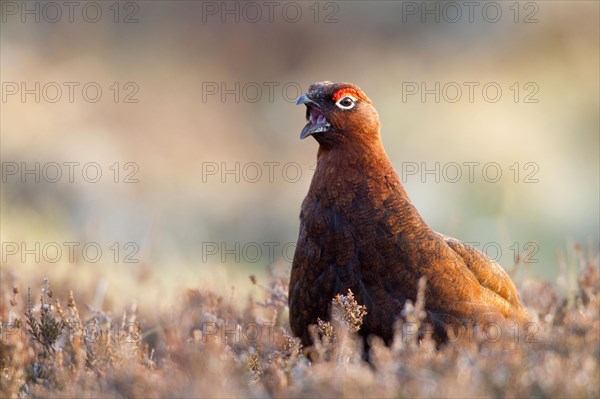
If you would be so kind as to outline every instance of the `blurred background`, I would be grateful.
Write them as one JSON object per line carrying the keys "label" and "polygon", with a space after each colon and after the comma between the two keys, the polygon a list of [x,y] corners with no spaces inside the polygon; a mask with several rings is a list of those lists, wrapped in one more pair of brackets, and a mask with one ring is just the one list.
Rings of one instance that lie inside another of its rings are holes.
{"label": "blurred background", "polygon": [[293,102],[315,80],[350,81],[361,87],[373,101],[380,115],[384,145],[416,207],[434,230],[473,243],[512,272],[517,262],[524,272],[553,282],[560,270],[556,255],[574,243],[599,246],[599,3],[586,1],[502,2],[221,2],[171,1],[99,2],[66,5],[61,2],[3,2],[0,32],[2,189],[1,208],[2,274],[22,279],[42,274],[77,283],[100,281],[111,288],[139,296],[141,280],[150,291],[168,297],[172,286],[246,288],[249,274],[263,275],[270,267],[289,268],[297,236],[299,208],[311,181],[318,144],[312,139],[299,141],[306,110]]}

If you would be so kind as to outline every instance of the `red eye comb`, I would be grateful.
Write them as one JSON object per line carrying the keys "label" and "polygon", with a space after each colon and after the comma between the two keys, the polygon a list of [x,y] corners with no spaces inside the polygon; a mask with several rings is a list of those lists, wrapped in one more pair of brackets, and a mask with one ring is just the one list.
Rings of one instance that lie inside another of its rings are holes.
{"label": "red eye comb", "polygon": [[351,96],[357,99],[361,99],[366,101],[371,102],[361,91],[353,88],[343,88],[334,93],[333,97],[333,101],[337,102],[340,98],[342,98],[346,96]]}

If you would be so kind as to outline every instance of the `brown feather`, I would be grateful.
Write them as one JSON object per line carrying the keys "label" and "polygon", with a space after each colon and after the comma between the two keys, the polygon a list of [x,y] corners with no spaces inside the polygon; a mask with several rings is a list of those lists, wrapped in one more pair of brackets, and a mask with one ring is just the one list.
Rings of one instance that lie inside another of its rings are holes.
{"label": "brown feather", "polygon": [[332,96],[343,87],[361,90],[347,83],[326,83],[312,85],[307,95],[322,105],[320,109],[332,126],[333,130],[313,135],[320,144],[316,169],[307,195],[302,205],[300,216],[300,230],[292,268],[289,296],[290,322],[293,331],[306,345],[310,344],[309,325],[316,324],[317,318],[328,319],[331,300],[336,294],[352,290],[358,303],[366,305],[368,312],[360,332],[364,337],[376,333],[389,343],[393,336],[394,323],[399,319],[406,300],[416,300],[419,277],[427,277],[426,304],[428,320],[435,324],[439,336],[445,336],[444,326],[457,320],[463,323],[497,320],[516,315],[520,319],[525,317],[513,284],[501,268],[478,251],[458,241],[434,232],[425,223],[411,202],[385,152],[380,137],[378,116],[370,101],[359,100],[351,111],[336,109]]}

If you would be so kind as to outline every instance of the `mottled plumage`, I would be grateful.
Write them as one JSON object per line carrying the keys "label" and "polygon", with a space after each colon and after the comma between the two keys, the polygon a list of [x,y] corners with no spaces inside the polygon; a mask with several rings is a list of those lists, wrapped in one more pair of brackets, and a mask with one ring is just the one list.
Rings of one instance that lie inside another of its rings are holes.
{"label": "mottled plumage", "polygon": [[513,317],[522,319],[525,314],[520,304],[515,287],[503,269],[477,250],[458,241],[435,232],[428,227],[412,204],[382,146],[378,115],[369,98],[356,86],[346,83],[319,82],[311,85],[308,92],[297,101],[307,106],[307,123],[300,137],[313,136],[319,143],[317,165],[310,188],[301,208],[299,237],[293,262],[289,293],[290,323],[293,331],[307,346],[311,341],[308,331],[309,324],[316,324],[317,318],[328,319],[331,300],[336,294],[352,290],[359,304],[365,304],[368,312],[360,332],[364,337],[375,333],[389,343],[393,336],[394,323],[399,317],[407,299],[416,300],[419,277],[427,277],[426,306],[428,320],[436,329],[438,337],[444,337],[446,325],[451,323],[484,322]]}

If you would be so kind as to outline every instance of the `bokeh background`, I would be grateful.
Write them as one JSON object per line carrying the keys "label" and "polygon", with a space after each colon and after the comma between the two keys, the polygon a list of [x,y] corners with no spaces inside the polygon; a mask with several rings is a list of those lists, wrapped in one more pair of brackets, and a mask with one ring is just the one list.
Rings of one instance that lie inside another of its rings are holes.
{"label": "bokeh background", "polygon": [[[1,113],[1,152],[3,171],[1,198],[2,273],[22,279],[43,274],[84,286],[96,282],[131,296],[156,295],[167,298],[176,286],[248,289],[248,274],[261,275],[274,265],[289,268],[297,233],[299,208],[311,180],[318,147],[314,140],[299,141],[305,111],[293,102],[310,83],[322,80],[355,82],[369,95],[381,115],[383,142],[397,172],[419,170],[404,176],[405,187],[424,218],[435,230],[485,247],[508,270],[514,270],[516,250],[524,273],[554,281],[560,269],[557,254],[577,242],[597,247],[599,239],[599,7],[598,1],[476,2],[471,14],[465,3],[427,2],[253,2],[142,1],[79,3],[71,20],[67,6],[48,7],[45,2],[4,2],[0,42],[2,94]],[[91,241],[103,249],[99,262],[87,262],[80,249]],[[97,163],[103,178],[90,184],[96,169],[83,170],[83,165]],[[500,168],[502,177],[495,182],[495,168],[483,175],[483,166],[492,163]],[[20,175],[23,168],[33,169],[40,163],[39,182],[34,174]],[[64,242],[80,242],[71,260]],[[40,245],[40,261],[22,251]],[[70,183],[65,162],[78,162]],[[454,169],[444,169],[454,163],[462,165],[462,176],[456,180]],[[62,178],[53,183],[54,163],[61,165]],[[471,180],[464,162],[478,162]],[[58,258],[49,243],[58,243],[64,251]],[[93,103],[94,87],[102,88],[102,96]],[[433,169],[439,163],[439,173],[423,174],[423,168]],[[422,87],[435,90],[437,94],[422,95]],[[72,102],[66,82],[74,87]],[[495,86],[503,90],[496,102]],[[466,82],[474,87],[472,100]],[[456,86],[463,90],[457,102]],[[21,96],[23,88],[35,92]]]}

